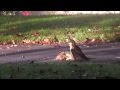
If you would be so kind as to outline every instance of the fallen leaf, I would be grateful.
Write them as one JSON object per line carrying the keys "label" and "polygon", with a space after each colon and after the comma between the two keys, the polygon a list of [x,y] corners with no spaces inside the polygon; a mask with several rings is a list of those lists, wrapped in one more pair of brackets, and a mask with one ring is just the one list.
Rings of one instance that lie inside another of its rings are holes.
{"label": "fallen leaf", "polygon": [[116,32],[116,35],[120,35],[120,32]]}
{"label": "fallen leaf", "polygon": [[37,31],[32,31],[31,36],[39,36],[39,32]]}
{"label": "fallen leaf", "polygon": [[58,43],[53,43],[54,47],[60,47],[60,44]]}
{"label": "fallen leaf", "polygon": [[16,44],[15,40],[11,40],[12,44]]}
{"label": "fallen leaf", "polygon": [[10,45],[10,47],[13,47],[13,45]]}
{"label": "fallen leaf", "polygon": [[21,41],[23,42],[21,43],[28,44],[32,41],[26,39]]}
{"label": "fallen leaf", "polygon": [[48,38],[45,38],[42,43],[45,44],[51,45],[52,41]]}
{"label": "fallen leaf", "polygon": [[15,40],[11,40],[7,42],[4,43],[7,44],[14,44],[12,45],[16,44]]}
{"label": "fallen leaf", "polygon": [[31,41],[32,44],[36,44],[36,42],[35,41]]}
{"label": "fallen leaf", "polygon": [[86,47],[90,47],[91,46],[85,45],[82,46]]}
{"label": "fallen leaf", "polygon": [[12,45],[15,47],[19,46],[15,44],[16,45]]}
{"label": "fallen leaf", "polygon": [[24,36],[20,33],[19,33],[17,34],[16,35],[16,36],[21,37],[22,37]]}
{"label": "fallen leaf", "polygon": [[8,46],[5,48],[10,49],[10,47]]}
{"label": "fallen leaf", "polygon": [[3,41],[3,45],[7,45],[7,44],[6,40],[4,43]]}
{"label": "fallen leaf", "polygon": [[91,29],[88,29],[88,31],[91,31]]}
{"label": "fallen leaf", "polygon": [[30,45],[25,46],[28,48],[29,48],[33,47]]}

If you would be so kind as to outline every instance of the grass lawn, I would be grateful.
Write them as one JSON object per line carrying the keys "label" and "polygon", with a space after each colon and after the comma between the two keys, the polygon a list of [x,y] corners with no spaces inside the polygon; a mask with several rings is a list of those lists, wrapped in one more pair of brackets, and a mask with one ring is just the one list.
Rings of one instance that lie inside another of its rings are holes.
{"label": "grass lawn", "polygon": [[109,64],[111,63],[105,64],[99,64],[91,62],[38,62],[36,63],[31,64],[29,63],[18,63],[0,64],[0,78],[3,79],[94,79],[102,77],[111,77],[115,78],[120,79],[120,65],[118,64]]}
{"label": "grass lawn", "polygon": [[[118,35],[115,33],[118,33],[119,34],[120,30],[120,15],[112,15],[106,14],[108,15],[84,15],[66,16],[56,16],[52,15],[44,16],[26,16],[28,17],[20,16],[0,16],[0,42],[11,41],[9,40],[14,40],[17,42],[19,42],[24,39],[35,40],[42,40],[46,37],[48,37],[52,39],[54,39],[54,35],[56,35],[59,41],[62,42],[65,40],[65,33],[69,31],[73,33],[73,34],[78,40],[83,41],[88,37],[91,38],[103,38],[105,41],[120,40]],[[30,35],[34,32],[38,32],[39,34],[38,36],[34,36]],[[22,34],[23,36],[24,37],[20,37],[16,35],[18,34]]]}
{"label": "grass lawn", "polygon": [[[105,40],[106,41],[113,41],[115,40],[120,41],[120,15],[116,15],[108,14],[106,15],[85,15],[65,16],[53,16],[55,15],[47,16],[26,16],[28,17],[20,16],[0,16],[0,43],[7,41],[15,40],[18,43],[25,39],[32,40],[42,40],[47,37],[51,38],[49,39],[54,39],[55,34],[60,42],[64,42],[66,36],[66,32],[70,32],[80,41],[85,41],[86,38],[101,38]],[[116,63],[112,64],[111,63],[107,64],[98,64],[91,62],[48,62],[50,63],[43,62],[39,62],[37,63],[32,63],[34,64],[26,63],[18,63],[0,64],[0,78],[3,79],[95,79],[99,77],[103,77],[107,76],[111,77],[118,78],[120,79],[120,65]],[[35,32],[39,33],[39,35],[33,36],[33,32]]]}

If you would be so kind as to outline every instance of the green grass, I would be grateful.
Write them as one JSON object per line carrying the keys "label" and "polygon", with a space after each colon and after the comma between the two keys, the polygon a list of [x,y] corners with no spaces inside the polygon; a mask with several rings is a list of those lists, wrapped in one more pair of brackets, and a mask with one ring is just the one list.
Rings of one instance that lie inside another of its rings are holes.
{"label": "green grass", "polygon": [[112,77],[119,79],[120,79],[120,65],[118,64],[109,64],[111,63],[105,64],[98,64],[90,62],[50,62],[48,63],[44,62],[41,62],[32,64],[28,63],[18,63],[0,64],[0,78],[3,79],[96,79],[96,77],[103,77],[107,76]]}
{"label": "green grass", "polygon": [[[88,37],[91,38],[100,38],[103,33],[103,37],[106,41],[109,40],[113,40],[117,38],[117,41],[119,37],[116,37],[115,32],[119,32],[120,30],[120,28],[117,26],[120,26],[120,15],[110,15],[106,14],[108,15],[85,15],[67,16],[53,16],[55,15],[47,16],[30,16],[26,17],[22,16],[0,16],[0,42],[2,42],[12,40],[14,39],[15,40],[18,42],[24,39],[25,36],[27,38],[27,39],[34,40],[38,39],[42,40],[46,37],[54,38],[55,33],[60,41],[64,41],[65,35],[66,32],[68,31],[73,32],[73,33],[78,40],[83,41]],[[40,33],[40,35],[35,37],[32,37],[31,34],[32,31],[36,31]],[[22,33],[24,36],[24,37],[18,37],[15,35],[19,33]],[[96,33],[94,32],[94,30],[98,30],[100,32]],[[88,29],[91,29],[91,31],[88,31]]]}

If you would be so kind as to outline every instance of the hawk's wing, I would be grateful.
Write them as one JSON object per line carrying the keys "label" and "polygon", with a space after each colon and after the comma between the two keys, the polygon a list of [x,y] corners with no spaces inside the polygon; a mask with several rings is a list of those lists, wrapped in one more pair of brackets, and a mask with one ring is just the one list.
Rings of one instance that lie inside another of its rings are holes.
{"label": "hawk's wing", "polygon": [[84,53],[82,51],[79,46],[76,46],[73,51],[74,51],[74,55],[75,53],[78,57],[79,56],[84,59],[88,59],[88,57],[86,57]]}

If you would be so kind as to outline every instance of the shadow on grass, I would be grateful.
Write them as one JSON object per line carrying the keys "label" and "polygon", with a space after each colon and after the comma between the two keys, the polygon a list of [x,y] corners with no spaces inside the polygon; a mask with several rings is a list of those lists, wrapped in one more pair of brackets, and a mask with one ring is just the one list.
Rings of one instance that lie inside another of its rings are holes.
{"label": "shadow on grass", "polygon": [[[57,29],[55,30],[70,28],[77,28],[88,27],[92,27],[96,25],[97,26],[101,26],[98,24],[101,24],[103,26],[107,25],[108,26],[112,25],[114,20],[112,22],[111,18],[117,18],[120,16],[116,15],[115,16],[117,17],[114,17],[110,15],[83,15],[85,16],[81,15],[83,16],[50,16],[46,17],[48,16],[42,17],[34,17],[30,16],[28,17],[14,17],[13,21],[9,16],[8,20],[6,20],[6,23],[1,24],[0,29],[6,29],[1,31],[0,30],[0,34],[5,35],[13,35],[20,32],[21,33],[28,33],[33,30],[52,30]],[[103,22],[106,20],[107,20],[107,22]]]}

